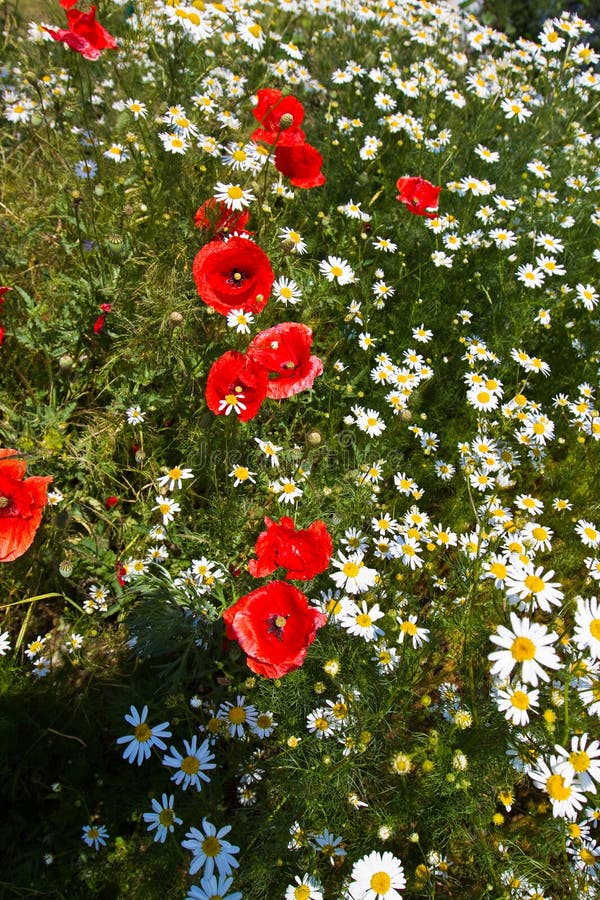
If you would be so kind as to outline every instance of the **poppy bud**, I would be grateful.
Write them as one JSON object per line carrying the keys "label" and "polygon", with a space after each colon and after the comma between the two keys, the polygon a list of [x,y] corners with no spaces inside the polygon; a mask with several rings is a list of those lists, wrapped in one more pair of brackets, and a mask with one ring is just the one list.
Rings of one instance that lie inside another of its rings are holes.
{"label": "poppy bud", "polygon": [[105,501],[105,506],[108,511],[118,504],[119,500],[119,498],[115,496],[109,496]]}
{"label": "poppy bud", "polygon": [[184,322],[182,314],[176,311],[172,311],[169,317],[169,324],[174,328],[179,326]]}
{"label": "poppy bud", "polygon": [[59,572],[61,576],[65,578],[69,578],[73,571],[73,566],[72,562],[70,558],[65,558],[60,562],[59,567]]}

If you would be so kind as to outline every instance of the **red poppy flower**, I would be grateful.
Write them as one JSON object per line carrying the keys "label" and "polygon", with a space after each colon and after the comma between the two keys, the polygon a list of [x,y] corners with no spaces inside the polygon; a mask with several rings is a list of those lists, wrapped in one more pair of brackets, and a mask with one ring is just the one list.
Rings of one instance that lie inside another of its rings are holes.
{"label": "red poppy flower", "polygon": [[275,154],[275,165],[278,171],[290,179],[293,186],[305,189],[321,186],[326,180],[321,171],[323,158],[316,148],[308,143],[304,142],[299,144],[278,145]]}
{"label": "red poppy flower", "polygon": [[441,188],[420,177],[403,177],[398,179],[396,186],[399,192],[397,199],[406,206],[413,214],[420,215],[433,219],[438,215],[438,200]]}
{"label": "red poppy flower", "polygon": [[17,458],[17,451],[12,449],[0,449],[0,562],[10,562],[21,556],[31,546],[42,518],[43,509],[47,502],[47,486],[52,480],[52,476],[39,476],[24,478],[27,462]]}
{"label": "red poppy flower", "polygon": [[106,31],[95,19],[96,7],[92,6],[88,13],[84,13],[78,10],[71,9],[67,10],[68,29],[54,29],[42,26],[51,36],[54,40],[63,41],[73,50],[80,53],[84,58],[91,60],[98,59],[103,49],[113,49],[117,47],[116,39]]}
{"label": "red poppy flower", "polygon": [[286,580],[310,580],[328,567],[333,550],[333,544],[325,523],[319,519],[310,524],[307,529],[296,529],[293,520],[288,517],[282,517],[278,524],[266,516],[264,520],[267,527],[258,537],[255,548],[258,559],[248,561],[248,571],[255,577],[263,577],[270,574],[280,567],[288,570]]}
{"label": "red poppy flower", "polygon": [[312,330],[305,325],[294,322],[283,322],[263,331],[252,340],[247,350],[247,355],[256,363],[265,369],[269,374],[266,396],[273,399],[283,399],[294,395],[304,390],[312,388],[315,378],[323,372],[323,364],[318,357],[309,355],[312,341]]}
{"label": "red poppy flower", "polygon": [[105,502],[105,506],[107,510],[109,510],[116,506],[119,502],[119,498],[113,495],[106,498]]}
{"label": "red poppy flower", "polygon": [[269,144],[286,145],[304,141],[304,133],[299,127],[304,119],[304,109],[301,103],[292,95],[283,96],[279,89],[265,88],[257,92],[258,102],[253,110],[253,114],[261,126],[252,133],[251,140],[256,141],[263,141]]}
{"label": "red poppy flower", "polygon": [[11,288],[7,286],[1,286],[0,289],[0,308],[5,300],[5,296],[7,292],[11,290]]}
{"label": "red poppy flower", "polygon": [[0,345],[1,347],[3,343],[5,338],[5,330],[1,325],[0,328]]}
{"label": "red poppy flower", "polygon": [[273,581],[238,599],[233,606],[224,611],[223,618],[226,624],[226,634],[229,639],[235,639],[247,655],[247,665],[253,671],[268,678],[278,678],[299,667],[303,664],[308,648],[313,641],[317,630],[326,624],[327,618],[325,614],[308,604],[307,598],[298,588],[284,581]]}
{"label": "red poppy flower", "polygon": [[266,395],[269,374],[245,355],[237,351],[230,350],[217,359],[209,371],[205,393],[208,406],[217,415],[228,415],[233,411],[241,421],[248,421],[256,415]]}
{"label": "red poppy flower", "polygon": [[249,219],[249,213],[245,210],[240,212],[229,209],[223,201],[218,201],[214,198],[208,198],[197,210],[194,217],[195,226],[211,234],[211,236],[243,231]]}
{"label": "red poppy flower", "polygon": [[242,309],[246,312],[259,313],[267,303],[274,279],[274,274],[268,258],[264,251],[248,238],[234,236],[225,242],[213,240],[204,246],[197,255],[193,264],[193,274],[199,296],[207,304],[224,316],[233,309]]}

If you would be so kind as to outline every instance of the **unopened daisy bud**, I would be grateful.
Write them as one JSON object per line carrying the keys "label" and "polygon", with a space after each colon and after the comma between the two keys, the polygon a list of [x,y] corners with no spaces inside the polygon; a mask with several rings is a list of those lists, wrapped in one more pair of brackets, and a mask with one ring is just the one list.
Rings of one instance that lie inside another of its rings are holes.
{"label": "unopened daisy bud", "polygon": [[317,446],[321,443],[322,439],[321,434],[317,431],[310,431],[307,436],[307,443],[312,446]]}
{"label": "unopened daisy bud", "polygon": [[418,843],[420,839],[419,835],[417,832],[413,832],[409,835],[408,840],[413,843]]}
{"label": "unopened daisy bud", "polygon": [[59,359],[59,367],[62,371],[67,372],[73,368],[74,362],[73,358],[67,354],[63,354]]}
{"label": "unopened daisy bud", "polygon": [[280,125],[281,129],[286,129],[290,127],[293,123],[294,119],[292,113],[284,113],[280,119]]}
{"label": "unopened daisy bud", "polygon": [[97,197],[102,197],[104,194],[105,190],[102,184],[96,184],[94,187],[94,192]]}
{"label": "unopened daisy bud", "polygon": [[183,315],[177,311],[173,311],[169,316],[169,324],[174,328],[180,326],[183,322]]}
{"label": "unopened daisy bud", "polygon": [[141,466],[144,462],[146,458],[146,453],[142,450],[140,449],[136,451],[135,456],[135,460],[137,464]]}

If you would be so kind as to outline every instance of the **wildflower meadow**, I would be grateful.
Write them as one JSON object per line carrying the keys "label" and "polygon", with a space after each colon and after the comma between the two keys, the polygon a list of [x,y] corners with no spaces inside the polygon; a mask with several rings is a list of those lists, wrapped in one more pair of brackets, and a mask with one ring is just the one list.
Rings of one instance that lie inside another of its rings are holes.
{"label": "wildflower meadow", "polygon": [[446,0],[201,0],[22,0],[4,3],[1,90],[0,395],[0,897],[127,900],[443,900],[580,900],[600,897],[600,406],[600,50],[592,25],[575,12],[551,13],[531,39],[492,28],[478,6]]}

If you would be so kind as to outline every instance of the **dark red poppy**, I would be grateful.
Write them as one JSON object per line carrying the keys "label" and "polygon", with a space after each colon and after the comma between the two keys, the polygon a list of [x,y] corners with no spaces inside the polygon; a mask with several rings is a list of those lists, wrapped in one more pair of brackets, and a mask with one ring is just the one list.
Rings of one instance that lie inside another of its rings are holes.
{"label": "dark red poppy", "polygon": [[323,158],[317,149],[308,143],[304,142],[299,144],[278,145],[275,154],[275,166],[279,172],[290,179],[293,186],[305,189],[321,186],[326,180],[321,171]]}
{"label": "dark red poppy", "polygon": [[63,8],[68,9],[69,9],[76,4],[77,0],[60,0],[60,4]]}
{"label": "dark red poppy", "polygon": [[5,331],[3,327],[1,325],[0,327],[0,345],[1,347],[3,343],[5,338]]}
{"label": "dark red poppy", "polygon": [[248,421],[256,415],[267,393],[268,375],[264,369],[258,366],[244,354],[231,349],[217,359],[209,371],[205,393],[208,406],[217,415],[228,415],[232,412],[242,421]]}
{"label": "dark red poppy", "polygon": [[11,290],[11,288],[7,286],[0,286],[0,308],[5,300],[5,296],[7,292]]}
{"label": "dark red poppy", "polygon": [[96,7],[92,6],[88,14],[74,9],[67,10],[68,29],[55,29],[42,26],[51,36],[55,41],[63,41],[73,50],[80,53],[83,57],[89,60],[97,60],[104,49],[115,49],[117,45],[116,39],[97,22],[95,17]]}
{"label": "dark red poppy", "polygon": [[261,125],[251,134],[251,141],[263,141],[269,144],[291,144],[304,141],[304,132],[299,128],[304,118],[304,109],[301,103],[292,95],[283,96],[279,89],[265,88],[257,92],[258,102],[253,111],[253,115]]}
{"label": "dark red poppy", "polygon": [[26,462],[18,458],[18,451],[11,449],[0,449],[0,562],[10,562],[21,556],[31,545],[41,521],[43,509],[47,502],[47,486],[52,480],[52,476],[37,476],[25,478]]}
{"label": "dark red poppy", "polygon": [[252,340],[247,350],[247,355],[257,364],[267,370],[269,377],[266,396],[273,399],[283,399],[294,395],[304,390],[312,388],[315,378],[323,373],[323,364],[317,356],[311,356],[312,330],[304,324],[293,322],[283,322],[263,331]]}
{"label": "dark red poppy", "polygon": [[194,216],[194,222],[196,227],[213,236],[218,235],[226,235],[227,233],[243,231],[249,219],[249,214],[247,210],[237,211],[228,208],[224,201],[218,201],[214,198],[209,198],[201,204]]}
{"label": "dark red poppy", "polygon": [[267,303],[274,279],[274,274],[269,260],[264,251],[248,238],[234,236],[225,242],[218,240],[214,240],[205,245],[196,256],[193,265],[193,274],[199,296],[207,304],[224,316],[233,309],[242,309],[246,312],[259,313]]}
{"label": "dark red poppy", "polygon": [[333,551],[333,543],[325,523],[321,520],[314,521],[305,529],[296,530],[293,520],[288,517],[282,517],[278,523],[267,517],[264,520],[267,528],[258,537],[255,548],[258,559],[248,561],[248,571],[255,577],[263,577],[270,574],[280,567],[288,570],[286,580],[310,580],[327,568]]}
{"label": "dark red poppy", "polygon": [[226,624],[226,634],[229,639],[235,639],[247,655],[247,665],[254,672],[268,678],[278,678],[301,666],[319,628],[326,624],[327,618],[325,614],[308,604],[307,597],[296,587],[284,581],[273,581],[238,599],[233,606],[224,611],[223,618]]}
{"label": "dark red poppy", "polygon": [[107,510],[114,508],[119,502],[119,498],[116,496],[108,496],[105,501],[105,506]]}
{"label": "dark red poppy", "polygon": [[396,184],[399,193],[396,198],[414,214],[424,216],[431,219],[436,218],[438,214],[438,200],[441,188],[420,177],[400,177]]}

